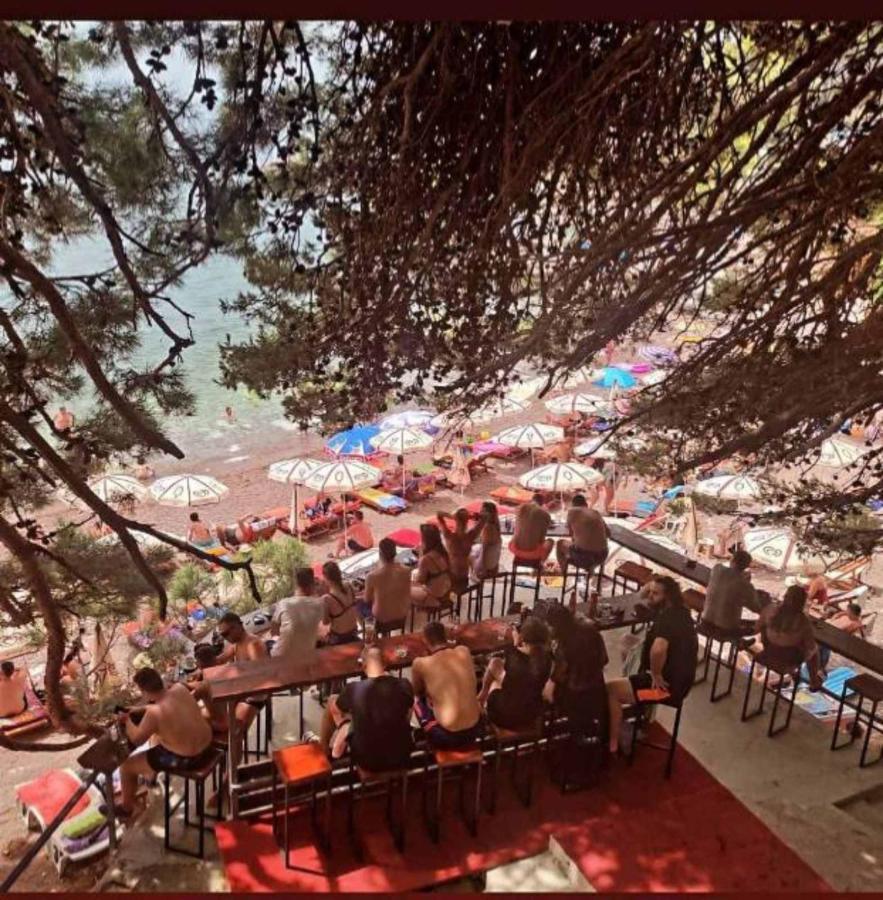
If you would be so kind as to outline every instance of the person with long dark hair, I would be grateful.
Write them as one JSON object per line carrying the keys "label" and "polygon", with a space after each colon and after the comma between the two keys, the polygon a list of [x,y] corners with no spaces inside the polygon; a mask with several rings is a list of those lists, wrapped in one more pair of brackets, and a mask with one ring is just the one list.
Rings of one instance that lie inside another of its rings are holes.
{"label": "person with long dark hair", "polygon": [[479,581],[491,576],[498,571],[502,547],[501,528],[498,511],[496,504],[490,501],[485,501],[482,505],[480,515],[483,523],[478,543],[473,548],[470,555],[470,568],[475,579]]}
{"label": "person with long dark hair", "polygon": [[641,669],[637,674],[608,682],[607,687],[609,701],[610,721],[609,747],[611,752],[617,751],[624,707],[633,704],[642,692],[657,691],[660,699],[666,697],[675,702],[681,702],[693,684],[697,662],[698,642],[692,617],[684,602],[678,583],[669,576],[656,575],[644,588],[644,598],[651,611],[652,619],[642,650]]}
{"label": "person with long dark hair", "polygon": [[323,564],[322,571],[328,590],[323,598],[324,608],[323,623],[330,627],[326,643],[334,645],[358,641],[358,616],[357,599],[352,585],[343,581],[341,570],[336,562],[329,560]]}
{"label": "person with long dark hair", "polygon": [[608,662],[608,655],[602,636],[593,623],[575,616],[567,607],[561,604],[553,604],[546,617],[554,638],[553,667],[546,695],[553,703],[557,711],[567,717],[574,732],[582,735],[606,737],[608,728],[608,699],[604,679],[604,669]]}
{"label": "person with long dark hair", "polygon": [[450,561],[442,540],[438,525],[423,523],[420,527],[421,542],[419,560],[411,588],[411,601],[423,606],[438,606],[448,599],[452,586]]}
{"label": "person with long dark hair", "polygon": [[513,628],[510,632],[511,644],[505,648],[501,654],[492,656],[486,669],[479,700],[486,708],[489,720],[502,728],[514,730],[531,725],[542,714],[542,694],[552,669],[552,659],[549,647],[550,634],[547,625],[537,618],[528,617],[520,628]]}
{"label": "person with long dark hair", "polygon": [[799,585],[792,585],[786,591],[781,602],[768,604],[761,612],[758,623],[765,658],[781,669],[796,668],[806,661],[810,676],[810,688],[817,691],[822,684],[819,650],[814,637],[811,623],[804,611],[807,598],[807,590]]}

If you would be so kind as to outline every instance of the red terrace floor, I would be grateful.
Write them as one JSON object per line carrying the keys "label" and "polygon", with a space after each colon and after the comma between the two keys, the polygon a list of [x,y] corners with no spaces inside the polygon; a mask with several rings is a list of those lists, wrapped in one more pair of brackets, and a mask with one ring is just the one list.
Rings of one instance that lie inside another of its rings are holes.
{"label": "red terrace floor", "polygon": [[220,823],[215,830],[231,891],[408,891],[479,872],[547,850],[548,838],[553,834],[598,891],[828,891],[830,887],[690,755],[679,747],[671,782],[662,779],[663,754],[640,746],[633,766],[616,759],[599,789],[562,796],[538,766],[533,807],[524,810],[508,785],[508,764],[503,767],[504,781],[496,815],[482,814],[478,838],[473,840],[456,813],[457,785],[451,782],[445,789],[446,808],[441,842],[434,846],[427,836],[420,813],[420,781],[411,781],[406,855],[398,854],[387,831],[380,798],[360,804],[357,815],[365,850],[365,862],[360,865],[352,855],[345,829],[345,799],[335,797],[332,855],[326,862],[314,851],[307,810],[293,818],[292,864],[299,869],[287,871],[272,837],[269,821]]}

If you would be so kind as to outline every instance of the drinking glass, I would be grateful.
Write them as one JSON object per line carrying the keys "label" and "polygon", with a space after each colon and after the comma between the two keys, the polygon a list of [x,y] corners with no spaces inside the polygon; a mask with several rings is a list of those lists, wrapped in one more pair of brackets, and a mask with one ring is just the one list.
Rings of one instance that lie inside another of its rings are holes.
{"label": "drinking glass", "polygon": [[365,618],[364,625],[364,632],[365,642],[367,645],[371,645],[375,642],[376,632],[376,619],[370,616]]}

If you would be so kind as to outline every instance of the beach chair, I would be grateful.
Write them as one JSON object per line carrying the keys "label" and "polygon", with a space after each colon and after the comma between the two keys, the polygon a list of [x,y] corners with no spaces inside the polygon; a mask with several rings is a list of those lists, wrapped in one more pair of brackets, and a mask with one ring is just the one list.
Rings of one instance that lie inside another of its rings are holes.
{"label": "beach chair", "polygon": [[496,488],[490,492],[490,496],[497,502],[511,506],[519,506],[531,501],[534,493],[516,485],[508,485]]}
{"label": "beach chair", "polygon": [[409,508],[407,502],[402,498],[376,488],[366,488],[356,492],[356,496],[363,504],[382,513],[397,515]]}
{"label": "beach chair", "polygon": [[45,707],[37,695],[29,673],[25,691],[27,706],[24,711],[15,716],[0,718],[0,730],[4,737],[12,739],[45,729],[51,726],[51,720]]}
{"label": "beach chair", "polygon": [[[49,769],[34,780],[17,785],[14,790],[18,812],[28,830],[43,831],[71,798],[75,792],[83,786],[83,780],[73,768]],[[93,807],[97,808],[105,800],[97,786],[92,785],[69,812],[65,819],[67,821]]]}

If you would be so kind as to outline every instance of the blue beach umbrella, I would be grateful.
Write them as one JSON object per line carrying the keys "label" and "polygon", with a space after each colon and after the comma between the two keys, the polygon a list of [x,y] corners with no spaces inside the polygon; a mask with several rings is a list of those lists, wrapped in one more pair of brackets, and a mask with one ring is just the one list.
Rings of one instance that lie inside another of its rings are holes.
{"label": "blue beach umbrella", "polygon": [[629,389],[635,387],[638,383],[636,377],[626,370],[613,366],[601,368],[600,377],[592,382],[595,385],[604,388],[610,388],[617,387],[623,389]]}
{"label": "blue beach umbrella", "polygon": [[326,452],[335,457],[371,458],[381,454],[371,443],[371,438],[376,437],[380,432],[380,428],[376,425],[359,425],[333,435],[326,443]]}

